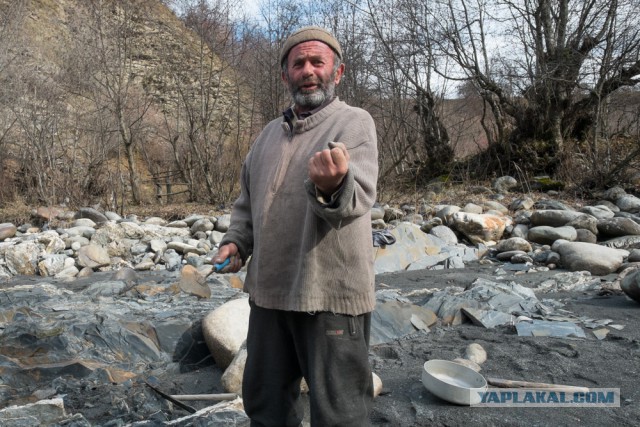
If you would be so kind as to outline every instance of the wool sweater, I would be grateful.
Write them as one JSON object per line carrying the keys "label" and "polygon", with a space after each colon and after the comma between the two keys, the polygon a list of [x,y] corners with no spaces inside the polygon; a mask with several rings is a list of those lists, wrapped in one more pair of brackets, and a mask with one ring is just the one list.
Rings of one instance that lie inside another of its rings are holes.
{"label": "wool sweater", "polygon": [[[264,308],[308,312],[325,311],[353,315],[371,312],[375,305],[372,235],[370,209],[375,201],[378,169],[376,132],[373,120],[366,111],[350,106],[336,98],[309,118],[295,120],[292,127],[281,119],[272,120],[256,139],[243,165],[241,175],[241,194],[234,204],[231,215],[231,224],[220,245],[235,242],[244,260],[249,259],[244,288],[256,305]],[[344,143],[350,155],[349,169],[340,189],[329,202],[318,194],[314,184],[308,179],[308,162],[314,153],[327,148],[330,141]]]}

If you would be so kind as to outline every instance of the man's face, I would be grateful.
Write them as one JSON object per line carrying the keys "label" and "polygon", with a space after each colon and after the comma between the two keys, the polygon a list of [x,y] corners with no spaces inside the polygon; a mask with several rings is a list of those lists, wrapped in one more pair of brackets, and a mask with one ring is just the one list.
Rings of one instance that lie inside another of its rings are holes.
{"label": "man's face", "polygon": [[327,45],[319,41],[307,41],[294,46],[289,52],[286,65],[286,70],[282,74],[282,79],[288,87],[297,108],[298,113],[312,110],[334,95],[335,87],[339,82],[344,70],[344,64],[340,64],[334,73],[334,51]]}

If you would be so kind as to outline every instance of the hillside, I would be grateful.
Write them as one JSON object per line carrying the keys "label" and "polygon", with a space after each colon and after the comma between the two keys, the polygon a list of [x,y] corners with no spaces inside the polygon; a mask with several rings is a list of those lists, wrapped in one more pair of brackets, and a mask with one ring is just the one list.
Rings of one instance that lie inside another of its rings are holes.
{"label": "hillside", "polygon": [[242,108],[247,93],[232,66],[223,61],[209,49],[207,42],[187,28],[177,16],[159,0],[122,1],[38,0],[19,2],[0,0],[0,80],[4,86],[0,93],[0,147],[5,155],[0,160],[0,204],[20,198],[29,203],[57,204],[66,199],[78,204],[98,203],[123,204],[132,194],[134,205],[176,191],[186,194],[186,199],[212,198],[221,191],[215,185],[225,173],[237,177],[235,168],[222,168],[225,163],[239,164],[248,144],[248,115]]}

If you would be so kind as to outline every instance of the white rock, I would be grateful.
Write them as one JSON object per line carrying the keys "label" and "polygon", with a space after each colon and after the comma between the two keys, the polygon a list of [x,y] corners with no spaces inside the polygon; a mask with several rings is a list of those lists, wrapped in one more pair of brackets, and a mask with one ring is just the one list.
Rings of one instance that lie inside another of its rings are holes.
{"label": "white rock", "polygon": [[239,298],[230,301],[209,313],[202,321],[202,328],[205,341],[216,363],[220,368],[225,369],[228,367],[246,339],[247,335],[250,309],[248,298]]}
{"label": "white rock", "polygon": [[475,343],[471,343],[466,347],[464,358],[480,365],[485,362],[487,358],[487,354],[484,348],[479,344]]}

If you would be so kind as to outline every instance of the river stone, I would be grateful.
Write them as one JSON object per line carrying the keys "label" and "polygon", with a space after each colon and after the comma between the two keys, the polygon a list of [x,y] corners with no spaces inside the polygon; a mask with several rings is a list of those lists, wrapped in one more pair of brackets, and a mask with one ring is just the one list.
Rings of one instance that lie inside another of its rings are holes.
{"label": "river stone", "polygon": [[502,237],[506,226],[511,224],[511,218],[487,214],[473,214],[462,212],[457,212],[452,215],[451,219],[453,223],[453,227],[468,238],[473,244],[484,243],[493,243],[499,241]]}
{"label": "river stone", "polygon": [[38,262],[38,270],[41,276],[47,277],[51,276],[55,276],[61,272],[67,267],[66,263],[67,255],[55,254],[53,255],[48,255],[46,256]]}
{"label": "river stone", "polygon": [[598,235],[598,227],[597,225],[599,221],[594,217],[588,214],[584,214],[578,216],[572,220],[567,223],[566,226],[570,226],[576,229],[584,229],[588,230],[594,234],[594,235]]}
{"label": "river stone", "polygon": [[179,287],[182,291],[196,296],[200,298],[211,298],[211,290],[206,282],[206,278],[198,272],[196,267],[187,264],[181,271]]}
{"label": "river stone", "polygon": [[227,302],[205,316],[202,322],[202,330],[205,341],[217,365],[222,369],[226,369],[230,364],[241,347],[242,343],[246,340],[248,328],[250,309],[248,298],[239,298]]}
{"label": "river stone", "polygon": [[597,243],[597,237],[592,231],[585,229],[578,229],[576,230],[577,236],[575,241],[589,243]]}
{"label": "river stone", "polygon": [[111,264],[111,262],[108,251],[104,247],[93,244],[85,245],[78,251],[77,258],[78,265],[82,267],[88,267],[94,269],[98,267],[106,266]]}
{"label": "river stone", "polygon": [[543,226],[558,227],[563,226],[583,214],[582,213],[570,210],[551,209],[549,210],[539,210],[535,211],[531,214],[530,221],[533,226]]}
{"label": "river stone", "polygon": [[595,244],[580,242],[571,242],[559,240],[553,245],[552,249],[560,254],[561,258],[561,264],[567,269],[571,271],[588,271],[593,275],[606,275],[615,272],[622,264],[624,258],[628,255],[628,251],[619,249],[610,248]]}
{"label": "river stone", "polygon": [[[496,201],[488,200],[483,202],[483,208],[487,211],[495,211],[503,215],[508,215],[509,213],[509,209],[501,203],[500,203]],[[484,212],[487,213],[489,212]]]}
{"label": "river stone", "polygon": [[524,198],[520,198],[513,200],[509,206],[510,211],[528,210],[527,211],[531,209],[534,205],[534,200],[529,197],[522,197]]}
{"label": "river stone", "polygon": [[442,240],[449,245],[454,245],[458,243],[458,239],[454,232],[448,227],[443,225],[439,225],[432,228],[429,232],[430,234],[435,236]]}
{"label": "river stone", "polygon": [[235,393],[241,395],[242,393],[242,384],[244,369],[246,364],[247,354],[246,346],[243,342],[243,344],[229,365],[225,370],[221,378],[221,383],[223,388],[226,393]]}
{"label": "river stone", "polygon": [[193,235],[194,234],[200,231],[205,233],[213,230],[215,225],[214,224],[209,218],[202,218],[193,223],[194,224],[190,227],[190,231]]}
{"label": "river stone", "polygon": [[527,255],[526,254],[526,253],[522,251],[518,250],[509,250],[511,251],[506,251],[498,253],[496,257],[499,261],[508,262],[515,256]]}
{"label": "river stone", "polygon": [[109,221],[107,217],[103,214],[93,208],[87,207],[83,207],[78,210],[74,216],[75,219],[84,218],[88,218],[92,220],[97,224],[101,224]]}
{"label": "river stone", "polygon": [[600,234],[601,235],[609,237],[619,237],[633,235],[640,235],[640,225],[628,218],[620,217],[613,217],[615,218],[602,219],[597,221],[597,227]]}
{"label": "river stone", "polygon": [[229,214],[225,214],[217,218],[217,220],[215,224],[215,230],[221,232],[226,233],[228,230],[230,226],[231,220],[231,215]]}
{"label": "river stone", "polygon": [[511,231],[511,237],[516,238],[521,238],[525,241],[528,234],[529,227],[527,225],[523,224],[516,224]]}
{"label": "river stone", "polygon": [[547,226],[536,226],[529,229],[527,239],[532,242],[540,244],[551,244],[557,240],[561,239],[569,241],[575,241],[577,237],[577,233],[575,228],[568,226],[557,227]]}
{"label": "river stone", "polygon": [[501,240],[495,247],[498,252],[517,251],[530,252],[532,249],[531,245],[528,241],[523,238],[519,237],[512,237],[510,238]]}
{"label": "river stone", "polygon": [[384,218],[385,214],[385,208],[377,204],[375,204],[371,209],[370,213],[372,221],[385,219]]}
{"label": "river stone", "polygon": [[23,242],[16,245],[10,250],[5,253],[5,259],[6,265],[12,275],[35,275],[37,266],[38,256],[41,250],[38,244],[31,242]]}
{"label": "river stone", "polygon": [[514,177],[508,176],[503,176],[495,179],[492,183],[492,189],[498,193],[508,193],[509,191],[517,186],[518,182]]}
{"label": "river stone", "polygon": [[10,223],[1,223],[0,226],[0,241],[4,241],[8,238],[14,237],[17,231],[17,227],[14,225]]}
{"label": "river stone", "polygon": [[403,222],[389,232],[396,238],[396,242],[392,245],[388,245],[374,248],[374,269],[376,274],[405,270],[415,263],[426,257],[441,254],[444,242],[438,238],[432,235],[424,233],[417,225]]}
{"label": "river stone", "polygon": [[640,271],[636,271],[629,274],[623,278],[620,285],[625,294],[640,304]]}
{"label": "river stone", "polygon": [[466,359],[476,363],[479,365],[483,364],[487,359],[487,354],[484,348],[480,344],[476,343],[471,343],[466,347],[464,357]]}
{"label": "river stone", "polygon": [[615,213],[608,206],[604,205],[596,205],[592,206],[586,206],[582,207],[579,211],[590,215],[598,219],[603,219],[610,218],[614,217]]}
{"label": "river stone", "polygon": [[630,212],[635,213],[640,211],[640,198],[633,195],[626,194],[622,196],[615,200],[615,204],[619,207],[621,211],[626,212]]}
{"label": "river stone", "polygon": [[451,205],[441,205],[436,207],[436,211],[435,216],[443,221],[443,225],[451,225],[452,221],[451,219],[454,214],[461,211],[461,209],[459,206]]}
{"label": "river stone", "polygon": [[483,213],[483,207],[477,204],[473,203],[467,203],[462,209],[463,212],[479,214]]}
{"label": "river stone", "polygon": [[168,222],[164,219],[159,217],[157,217],[151,216],[153,217],[146,218],[144,222],[144,224],[162,226],[166,226]]}

